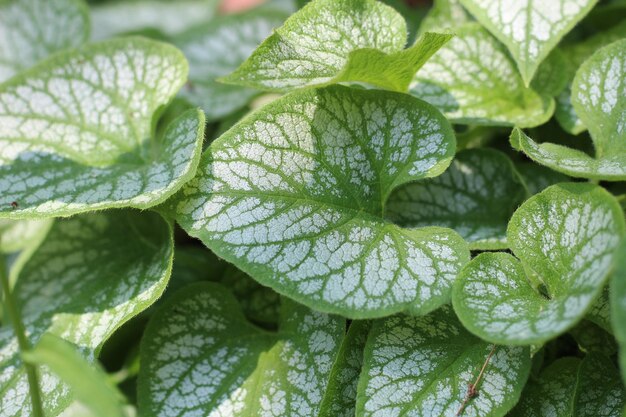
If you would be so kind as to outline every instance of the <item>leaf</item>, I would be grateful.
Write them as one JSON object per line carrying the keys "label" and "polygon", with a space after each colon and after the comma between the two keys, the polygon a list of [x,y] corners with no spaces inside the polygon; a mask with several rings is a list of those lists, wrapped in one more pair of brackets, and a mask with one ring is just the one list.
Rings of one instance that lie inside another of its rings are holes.
{"label": "leaf", "polygon": [[182,31],[189,26],[210,20],[216,13],[218,0],[179,0],[172,2],[165,0],[128,0],[107,2],[92,7],[92,39],[101,40],[118,34],[150,28],[158,30],[169,35],[173,35]]}
{"label": "leaf", "polygon": [[586,353],[598,353],[608,356],[612,356],[616,354],[618,350],[617,344],[613,336],[603,328],[587,319],[581,321],[578,325],[573,328],[569,332],[576,341],[580,350]]}
{"label": "leaf", "polygon": [[511,136],[512,145],[523,152],[536,162],[562,173],[575,177],[590,178],[611,181],[620,181],[626,179],[626,148],[623,143],[626,132],[626,102],[620,92],[626,88],[626,81],[622,75],[626,70],[626,38],[601,49],[582,65],[575,78],[572,90],[572,100],[574,107],[582,122],[589,128],[595,149],[595,158],[582,152],[565,146],[548,143],[539,144],[535,142],[518,129],[514,130]]}
{"label": "leaf", "polygon": [[[374,325],[367,342],[357,401],[357,417],[385,417],[389,416],[424,417],[451,417],[461,415],[468,417],[503,417],[517,402],[530,371],[531,363],[529,348],[497,346],[493,346],[472,336],[460,324],[449,307],[445,307],[427,316],[415,317],[400,315],[377,321]],[[468,400],[466,406],[461,409],[470,385],[475,383],[484,364],[484,371],[477,386],[477,396]]]}
{"label": "leaf", "polygon": [[566,182],[572,180],[569,177],[537,164],[531,162],[515,163],[516,171],[520,174],[531,196],[532,195],[537,194],[552,185],[562,182]]}
{"label": "leaf", "polygon": [[542,372],[537,383],[531,380],[525,390],[520,401],[509,417],[530,417],[550,415],[561,417],[620,417],[624,404],[625,396],[617,370],[608,358],[598,354],[589,354],[582,361],[576,358],[569,357],[558,359]]}
{"label": "leaf", "polygon": [[347,334],[342,343],[338,354],[332,369],[325,395],[321,403],[319,417],[354,417],[357,394],[357,387],[363,363],[363,358],[365,345],[372,323],[369,321],[353,321],[350,325]]}
{"label": "leaf", "polygon": [[471,16],[462,6],[459,0],[435,0],[433,5],[419,27],[419,33],[449,31],[473,20]]}
{"label": "leaf", "polygon": [[71,387],[74,398],[82,403],[95,417],[122,417],[126,416],[122,406],[123,396],[107,378],[105,371],[97,365],[87,362],[76,348],[65,340],[50,333],[45,333],[31,350],[22,354],[24,360],[32,364],[46,367]]}
{"label": "leaf", "polygon": [[515,0],[460,0],[462,5],[466,7],[476,18],[483,25],[499,40],[506,45],[516,62],[525,84],[529,85],[540,64],[565,35],[595,6],[598,0],[553,0],[549,1]]}
{"label": "leaf", "polygon": [[[22,316],[31,344],[35,344],[44,333],[49,332],[77,345],[86,359],[93,362],[103,344],[121,325],[153,303],[163,292],[170,274],[173,252],[172,229],[157,213],[118,210],[79,216],[64,220],[57,220],[41,245],[22,268],[14,290],[15,297],[21,305]],[[0,377],[0,399],[3,417],[30,416],[29,390],[12,328],[0,327],[0,362],[2,366]],[[44,407],[50,415],[56,415],[73,401],[69,388],[50,372],[44,372],[40,379],[44,397]]]}
{"label": "leaf", "polygon": [[280,25],[287,17],[286,13],[269,10],[255,10],[244,14],[224,16],[191,29],[175,37],[173,42],[182,50],[189,61],[190,69],[189,81],[181,92],[183,97],[202,108],[209,120],[217,120],[243,107],[255,96],[259,94],[257,90],[236,86],[223,84],[216,81],[218,77],[224,76],[236,69],[271,32],[273,28]]}
{"label": "leaf", "polygon": [[587,314],[587,319],[593,322],[608,332],[613,333],[610,316],[609,293],[609,286],[605,286],[599,297],[593,305]]}
{"label": "leaf", "polygon": [[430,33],[422,35],[411,48],[404,49],[407,37],[407,29],[403,17],[392,8],[374,0],[314,0],[292,16],[254,51],[252,55],[236,70],[221,80],[229,83],[271,91],[288,91],[295,88],[326,85],[342,82],[363,82],[391,90],[406,91],[413,76],[430,56],[450,39],[451,35]]}
{"label": "leaf", "polygon": [[279,333],[269,333],[253,326],[244,317],[235,299],[226,289],[215,284],[205,283],[191,286],[179,292],[152,319],[143,338],[141,348],[142,366],[140,370],[138,390],[139,412],[143,415],[158,417],[204,415],[227,416],[316,416],[328,379],[345,330],[345,320],[312,311],[285,300]]}
{"label": "leaf", "polygon": [[529,127],[541,125],[550,119],[554,111],[554,100],[549,96],[525,87],[504,47],[500,44],[485,30],[476,24],[467,24],[454,30],[457,35],[432,57],[416,75],[410,90],[411,94],[423,99],[439,108],[454,123],[495,126],[512,126]]}
{"label": "leaf", "polygon": [[610,282],[610,308],[614,334],[619,346],[619,362],[623,381],[626,383],[626,289],[626,239],[621,242],[616,252],[614,272]]}
{"label": "leaf", "polygon": [[405,94],[335,87],[299,91],[272,102],[243,120],[214,142],[203,156],[198,176],[187,184],[171,207],[179,224],[192,236],[198,238],[215,253],[265,285],[319,311],[338,313],[351,318],[372,318],[408,309],[415,312],[428,312],[449,300],[450,286],[460,268],[470,258],[466,243],[452,230],[438,228],[402,229],[382,219],[384,203],[393,189],[401,184],[438,175],[448,166],[454,154],[454,136],[449,123],[431,106]]}
{"label": "leaf", "polygon": [[50,219],[38,220],[12,220],[0,219],[0,253],[6,254],[23,250],[34,241],[40,239],[48,230],[52,222]]}
{"label": "leaf", "polygon": [[15,74],[33,65],[56,51],[79,46],[88,38],[90,29],[89,20],[89,11],[83,0],[3,0],[0,4],[0,82],[5,81]]}
{"label": "leaf", "polygon": [[387,204],[386,217],[402,227],[422,227],[433,225],[452,228],[468,241],[472,250],[491,250],[507,248],[506,237],[506,230],[509,219],[515,210],[526,199],[526,191],[523,183],[507,156],[500,152],[489,149],[472,149],[458,153],[450,168],[440,176],[424,181],[407,184],[395,190],[390,197]]}
{"label": "leaf", "polygon": [[506,253],[483,253],[472,260],[461,272],[454,286],[452,298],[455,310],[468,330],[485,340],[495,343],[515,345],[540,344],[566,331],[580,321],[601,293],[611,268],[615,248],[626,231],[622,212],[616,200],[602,188],[591,184],[564,183],[550,187],[525,202],[512,217],[507,230],[508,242],[515,257]]}
{"label": "leaf", "polygon": [[187,68],[183,55],[171,46],[139,38],[128,38],[88,46],[79,51],[62,53],[0,85],[0,217],[21,218],[64,216],[91,210],[125,206],[147,208],[163,201],[194,175],[200,156],[205,121],[201,112],[193,110],[185,113],[169,125],[162,137],[151,137],[156,113],[171,100],[185,80]]}

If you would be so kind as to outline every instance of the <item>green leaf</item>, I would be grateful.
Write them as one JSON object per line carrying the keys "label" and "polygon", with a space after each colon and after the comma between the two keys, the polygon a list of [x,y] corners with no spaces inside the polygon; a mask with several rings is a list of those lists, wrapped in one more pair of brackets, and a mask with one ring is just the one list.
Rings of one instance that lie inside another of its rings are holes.
{"label": "green leaf", "polygon": [[142,365],[139,376],[138,397],[140,414],[154,417],[179,415],[254,416],[316,416],[318,412],[345,329],[345,320],[312,311],[284,299],[279,333],[270,333],[253,326],[246,320],[233,296],[224,288],[215,284],[205,283],[193,285],[179,292],[152,319],[143,338],[141,349]]}
{"label": "green leaf", "polygon": [[422,227],[433,225],[452,228],[468,241],[472,250],[493,250],[506,248],[506,230],[509,219],[515,210],[526,198],[526,190],[522,181],[508,157],[500,152],[489,149],[472,149],[458,153],[450,168],[440,176],[420,182],[407,184],[395,190],[387,204],[386,217],[402,227]]}
{"label": "green leaf", "polygon": [[600,294],[610,271],[615,249],[626,230],[623,213],[616,200],[602,188],[591,184],[564,183],[550,187],[527,201],[513,215],[507,231],[508,242],[515,257],[506,253],[483,253],[472,260],[461,272],[453,290],[453,305],[459,317],[468,330],[486,340],[496,343],[518,345],[542,343],[566,331],[580,321]]}
{"label": "green leaf", "polygon": [[552,0],[548,1],[490,0],[460,0],[463,5],[499,40],[506,45],[516,62],[525,84],[529,85],[535,73],[542,62],[565,35],[594,7],[598,0]]}
{"label": "green leaf", "polygon": [[[23,267],[13,292],[21,306],[22,316],[31,343],[35,344],[43,333],[50,332],[78,346],[88,361],[94,361],[104,341],[124,323],[153,303],[163,292],[170,274],[173,252],[172,229],[157,213],[129,211],[107,211],[101,213],[77,216],[64,220],[57,220],[41,245]],[[30,404],[28,386],[12,328],[0,327],[0,362],[3,366],[0,381],[0,402],[3,407],[2,416],[30,416]],[[45,409],[53,416],[69,405],[72,400],[70,389],[51,373],[43,372],[41,376]]]}
{"label": "green leaf", "polygon": [[616,252],[616,263],[614,272],[610,284],[610,296],[611,318],[613,325],[614,335],[618,342],[620,348],[619,353],[619,361],[623,380],[626,384],[626,239],[621,243]]}
{"label": "green leaf", "polygon": [[287,17],[286,13],[269,10],[254,10],[245,14],[224,16],[187,31],[174,38],[173,42],[182,50],[189,61],[190,69],[189,80],[181,95],[204,110],[209,121],[219,119],[243,107],[255,96],[260,93],[256,90],[238,86],[222,84],[216,81],[217,77],[225,76],[237,68],[270,33],[272,29],[280,25]]}
{"label": "green leaf", "polygon": [[21,251],[31,244],[35,240],[40,239],[48,230],[52,222],[50,219],[38,220],[14,220],[0,219],[0,253],[11,253]]}
{"label": "green leaf", "polygon": [[457,35],[432,57],[416,75],[410,93],[427,101],[439,108],[454,123],[482,125],[531,127],[540,125],[549,120],[554,111],[554,100],[548,95],[542,95],[533,89],[525,87],[504,47],[499,43],[485,30],[476,24],[467,24],[454,30]]}
{"label": "green leaf", "polygon": [[89,36],[89,11],[83,0],[3,0],[0,5],[0,82],[4,81],[19,72],[31,66],[55,52],[63,49],[76,47],[83,43]]}
{"label": "green leaf", "polygon": [[96,209],[129,206],[139,208],[147,208],[163,201],[194,175],[200,156],[204,125],[204,119],[201,111],[189,110],[169,125],[162,137],[153,138],[155,115],[168,103],[185,81],[187,65],[181,53],[171,46],[139,38],[129,38],[110,41],[85,47],[79,51],[62,53],[17,76],[0,86],[0,217],[17,218],[63,216]]}
{"label": "green leaf", "polygon": [[572,90],[572,99],[573,105],[582,122],[588,127],[595,147],[595,157],[565,146],[548,143],[538,144],[518,129],[514,130],[511,136],[512,145],[525,153],[536,162],[571,176],[611,181],[626,180],[626,147],[624,140],[626,133],[626,101],[621,93],[626,87],[626,79],[622,76],[626,70],[626,38],[601,49],[582,65],[575,77]]}
{"label": "green leaf", "polygon": [[530,162],[524,162],[522,163],[516,163],[515,167],[517,171],[521,176],[531,196],[532,195],[537,194],[552,185],[562,182],[566,182],[572,180],[569,177],[537,164]]}
{"label": "green leaf", "polygon": [[455,28],[472,21],[472,17],[462,6],[459,0],[435,0],[433,5],[419,27],[419,33],[432,32],[451,31]]}
{"label": "green leaf", "polygon": [[234,72],[221,80],[226,82],[271,91],[286,91],[300,87],[326,85],[341,82],[363,82],[396,91],[406,91],[414,75],[427,60],[452,37],[447,34],[427,33],[418,39],[414,45],[405,50],[407,31],[405,20],[393,8],[373,0],[315,0],[305,6],[290,18],[256,49],[254,53]]}
{"label": "green leaf", "polygon": [[[451,308],[445,307],[424,317],[396,316],[379,321],[374,324],[367,342],[357,401],[357,417],[417,416],[424,417],[502,417],[517,403],[530,371],[531,363],[529,347],[515,347],[493,346],[470,335],[457,320]],[[477,397],[467,398],[469,384],[476,384]]]}
{"label": "green leaf", "polygon": [[342,343],[331,372],[326,392],[321,404],[320,409],[319,417],[354,417],[356,404],[357,392],[357,387],[363,363],[363,358],[365,345],[372,323],[369,321],[353,321]]}
{"label": "green leaf", "polygon": [[604,288],[599,297],[593,305],[587,314],[587,319],[593,322],[611,334],[613,332],[611,323],[610,312],[610,304],[609,300],[610,296],[609,291],[609,287],[607,284]]}
{"label": "green leaf", "polygon": [[21,355],[25,361],[34,365],[43,366],[56,375],[71,388],[74,399],[79,401],[96,417],[122,417],[127,416],[122,407],[123,401],[123,396],[109,380],[104,370],[96,364],[92,364],[86,361],[76,347],[55,335],[46,332],[30,351],[25,352]]}
{"label": "green leaf", "polygon": [[509,417],[536,417],[548,415],[558,417],[620,417],[625,403],[625,394],[616,368],[608,358],[597,354],[589,354],[582,361],[576,358],[569,357],[558,359],[544,370],[537,381],[531,381],[525,389],[520,401]]}
{"label": "green leaf", "polygon": [[583,352],[588,353],[597,353],[609,356],[615,355],[618,351],[618,347],[614,337],[602,327],[587,319],[585,319],[569,331],[578,344],[578,348]]}
{"label": "green leaf", "polygon": [[335,87],[299,91],[272,102],[244,119],[213,143],[203,156],[198,176],[186,185],[171,206],[180,225],[191,235],[198,238],[220,257],[232,263],[262,284],[320,311],[338,313],[353,318],[372,318],[408,309],[415,312],[428,312],[449,301],[450,287],[458,271],[469,259],[467,245],[454,231],[441,228],[402,229],[382,219],[384,204],[392,190],[401,184],[438,175],[448,166],[454,154],[454,136],[448,121],[431,106],[405,94]]}
{"label": "green leaf", "polygon": [[123,0],[106,2],[92,7],[91,12],[93,24],[92,39],[101,40],[118,34],[145,29],[155,29],[166,34],[171,35],[178,33],[190,26],[208,21],[215,15],[219,0],[178,0],[174,2],[167,0]]}

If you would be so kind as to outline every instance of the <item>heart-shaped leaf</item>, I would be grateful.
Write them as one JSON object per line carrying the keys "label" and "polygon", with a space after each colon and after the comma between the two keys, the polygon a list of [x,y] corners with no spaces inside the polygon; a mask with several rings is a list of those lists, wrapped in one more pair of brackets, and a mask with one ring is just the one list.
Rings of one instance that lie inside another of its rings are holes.
{"label": "heart-shaped leaf", "polygon": [[460,0],[463,5],[499,40],[507,46],[516,62],[525,84],[529,85],[540,64],[565,35],[594,7],[598,0],[554,0],[544,1],[522,0]]}
{"label": "heart-shaped leaf", "polygon": [[425,100],[436,106],[450,119],[456,123],[501,126],[516,125],[522,127],[538,126],[546,122],[554,112],[554,101],[549,95],[542,95],[531,88],[526,88],[507,53],[506,49],[477,24],[467,24],[454,30],[457,35],[432,57],[416,75],[410,90],[412,94]]}
{"label": "heart-shaped leaf", "polygon": [[621,417],[626,397],[618,372],[611,360],[606,357],[596,354],[589,354],[582,360],[570,357],[560,358],[543,370],[537,381],[532,379],[524,390],[520,401],[509,417],[537,417],[541,416],[576,417]]}
{"label": "heart-shaped leaf", "polygon": [[168,103],[185,81],[187,66],[183,55],[171,46],[139,38],[115,40],[83,48],[79,51],[62,53],[13,78],[0,86],[0,217],[19,218],[68,215],[95,209],[130,206],[140,208],[147,208],[163,201],[194,175],[200,156],[204,125],[202,112],[192,110],[185,113],[169,125],[162,137],[154,138],[155,113]]}
{"label": "heart-shaped leaf", "polygon": [[[49,332],[77,345],[88,360],[93,362],[104,342],[122,324],[153,303],[161,294],[166,286],[172,264],[173,244],[171,227],[157,213],[128,211],[109,211],[100,213],[78,216],[65,220],[57,220],[41,245],[22,268],[13,292],[21,307],[22,316],[31,344],[35,344],[42,334]],[[0,402],[3,416],[31,416],[29,389],[13,332],[10,327],[0,327]],[[69,405],[72,400],[70,389],[55,376],[44,368],[40,378],[45,408],[51,415],[55,415]]]}
{"label": "heart-shaped leaf", "polygon": [[0,82],[29,67],[53,53],[60,50],[79,46],[89,37],[89,11],[83,0],[5,0],[0,3]]}
{"label": "heart-shaped leaf", "polygon": [[626,239],[620,245],[616,253],[616,265],[610,285],[610,298],[611,318],[615,337],[619,343],[620,349],[619,356],[622,379],[626,384],[626,325],[623,324],[626,323]]}
{"label": "heart-shaped leaf", "polygon": [[170,299],[152,319],[143,338],[141,348],[142,366],[140,370],[138,392],[139,410],[141,414],[156,417],[207,415],[236,417],[241,416],[316,416],[345,330],[345,320],[312,311],[284,299],[279,333],[270,333],[255,327],[246,320],[233,296],[224,288],[212,283],[190,285]]}
{"label": "heart-shaped leaf", "polygon": [[[399,315],[375,322],[367,342],[357,401],[357,417],[383,417],[392,416],[421,417],[500,417],[505,415],[517,402],[529,374],[531,365],[529,348],[496,346],[480,340],[469,334],[457,320],[451,308],[444,307],[427,316],[417,317]],[[467,394],[472,385],[475,389],[475,395]]]}
{"label": "heart-shaped leaf", "polygon": [[575,325],[585,314],[602,291],[610,270],[615,249],[626,230],[622,211],[616,200],[602,188],[589,184],[564,183],[550,187],[527,201],[513,215],[507,231],[508,242],[516,257],[505,253],[483,253],[472,260],[461,272],[453,290],[453,305],[466,328],[483,339],[496,343],[509,344],[538,344],[557,336]]}
{"label": "heart-shaped leaf", "polygon": [[626,179],[626,102],[623,93],[626,88],[626,78],[622,76],[626,71],[626,39],[613,43],[599,50],[580,67],[573,82],[572,95],[573,105],[582,122],[588,127],[595,147],[595,158],[585,153],[565,146],[548,143],[538,144],[518,129],[514,130],[511,136],[512,145],[525,153],[536,162],[574,177],[590,178],[611,181],[620,181]]}
{"label": "heart-shaped leaf", "polygon": [[280,25],[287,17],[284,12],[269,10],[254,10],[244,14],[224,16],[192,29],[174,38],[174,43],[183,51],[189,62],[190,70],[189,81],[182,91],[182,96],[194,104],[201,107],[209,120],[219,119],[246,105],[250,99],[259,94],[258,90],[216,82],[217,78],[228,74],[237,68],[270,33],[272,29]]}
{"label": "heart-shaped leaf", "polygon": [[511,161],[503,153],[489,149],[472,149],[458,153],[450,168],[440,176],[428,180],[407,184],[395,190],[387,201],[386,216],[393,222],[403,227],[422,227],[432,225],[452,228],[470,243],[470,250],[491,250],[507,248],[506,231],[509,219],[515,210],[524,201],[527,192]]}
{"label": "heart-shaped leaf", "polygon": [[400,14],[385,4],[372,0],[315,0],[305,6],[290,18],[255,50],[253,54],[233,73],[222,79],[226,82],[271,91],[286,91],[299,87],[326,85],[341,82],[362,82],[397,91],[406,91],[414,75],[427,60],[453,36],[446,34],[426,33],[410,48],[404,49],[407,37],[406,23]]}
{"label": "heart-shaped leaf", "polygon": [[191,235],[198,238],[219,256],[232,263],[263,284],[317,310],[342,314],[352,318],[370,318],[408,309],[415,312],[428,312],[448,301],[452,282],[469,257],[467,244],[452,230],[440,228],[403,229],[382,219],[385,202],[393,189],[401,184],[438,175],[448,166],[454,154],[454,136],[448,121],[432,106],[404,94],[334,86],[322,89],[299,91],[270,103],[243,120],[214,142],[203,156],[198,176],[183,187],[177,202],[170,204],[180,225]]}

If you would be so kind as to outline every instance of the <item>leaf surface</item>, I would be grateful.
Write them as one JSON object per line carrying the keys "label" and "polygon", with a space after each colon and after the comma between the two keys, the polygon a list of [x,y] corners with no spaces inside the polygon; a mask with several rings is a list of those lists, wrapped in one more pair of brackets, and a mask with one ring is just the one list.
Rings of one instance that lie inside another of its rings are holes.
{"label": "leaf surface", "polygon": [[[399,315],[375,322],[367,342],[357,401],[357,417],[381,417],[394,416],[417,417],[454,417],[458,415],[469,417],[500,417],[505,415],[518,400],[530,371],[531,365],[529,348],[497,346],[488,361],[487,360],[494,346],[469,334],[457,320],[451,308],[445,307],[426,316],[416,317]],[[459,415],[462,404],[466,398],[469,384],[474,384],[485,362],[484,372],[477,387],[478,395],[470,399]]]}
{"label": "leaf surface", "polygon": [[453,290],[453,305],[459,317],[468,330],[482,338],[495,343],[524,345],[544,342],[566,331],[580,321],[600,295],[611,268],[613,253],[625,231],[623,215],[617,201],[602,188],[589,184],[564,183],[550,187],[527,201],[513,215],[507,231],[508,242],[515,256],[505,253],[483,253],[470,262],[461,272]]}
{"label": "leaf surface", "polygon": [[545,1],[523,0],[460,0],[463,5],[499,40],[506,45],[516,62],[525,84],[529,85],[540,64],[565,35],[595,6],[598,0],[555,0]]}
{"label": "leaf surface", "polygon": [[411,94],[423,99],[439,108],[450,120],[456,123],[477,125],[530,127],[544,124],[554,113],[554,101],[549,95],[542,95],[531,88],[526,88],[505,48],[486,31],[477,24],[467,24],[455,29],[456,36],[436,53],[415,76],[410,90]]}
{"label": "leaf surface", "polygon": [[615,337],[619,345],[619,361],[623,380],[626,384],[626,240],[623,240],[616,252],[616,260],[615,269],[610,284],[610,304],[611,318]]}
{"label": "leaf surface", "polygon": [[262,284],[318,310],[346,315],[352,318],[368,318],[405,310],[427,312],[448,301],[451,283],[469,255],[465,242],[452,230],[440,228],[403,229],[383,220],[382,215],[385,201],[395,187],[407,182],[439,175],[449,164],[454,154],[454,137],[448,122],[431,106],[404,94],[335,87],[297,92],[269,104],[243,120],[213,143],[204,155],[198,176],[187,184],[171,207],[180,225],[191,235],[198,238],[219,256],[234,264]]}
{"label": "leaf surface", "polygon": [[190,110],[172,122],[161,137],[154,138],[155,116],[172,98],[184,82],[187,74],[187,64],[181,53],[171,46],[139,38],[125,38],[88,46],[79,51],[59,54],[0,86],[0,217],[17,218],[64,216],[90,210],[117,207],[147,208],[163,201],[194,175],[200,156],[204,127],[204,117],[200,111]]}
{"label": "leaf surface", "polygon": [[312,311],[285,299],[279,333],[270,333],[256,328],[246,320],[233,296],[223,287],[210,283],[191,285],[182,290],[158,312],[150,323],[141,345],[142,365],[139,378],[139,410],[142,414],[156,417],[177,415],[182,417],[200,415],[230,416],[307,417],[317,415],[330,373],[345,330],[345,320]]}
{"label": "leaf surface", "polygon": [[[30,343],[34,345],[46,331],[77,345],[88,361],[94,361],[102,345],[121,325],[153,303],[163,292],[170,274],[173,252],[172,229],[157,213],[129,211],[107,211],[101,213],[78,216],[63,220],[57,220],[43,242],[22,268],[14,290],[15,297],[21,306],[22,316]],[[29,390],[13,330],[6,326],[0,328],[0,391],[3,416],[12,417],[17,416],[26,417],[30,415]],[[72,402],[71,389],[48,371],[42,373],[41,380],[45,408],[50,414],[58,413]]]}

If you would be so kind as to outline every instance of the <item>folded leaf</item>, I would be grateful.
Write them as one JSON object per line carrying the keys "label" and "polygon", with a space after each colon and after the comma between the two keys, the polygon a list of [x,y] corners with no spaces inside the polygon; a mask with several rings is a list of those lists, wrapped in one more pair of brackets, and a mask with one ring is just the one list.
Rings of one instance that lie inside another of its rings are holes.
{"label": "folded leaf", "polygon": [[626,71],[626,39],[613,43],[599,50],[580,67],[574,80],[572,90],[572,103],[581,120],[589,129],[595,148],[595,157],[574,149],[550,143],[539,144],[535,142],[518,129],[514,130],[511,136],[512,145],[525,153],[536,162],[571,176],[611,181],[621,181],[626,179],[626,104],[626,100],[622,93],[626,87],[626,79],[622,76]]}
{"label": "folded leaf", "polygon": [[623,214],[617,201],[602,188],[589,184],[564,183],[550,187],[527,201],[513,215],[507,231],[508,242],[515,257],[506,253],[483,253],[470,262],[461,272],[453,290],[453,305],[466,328],[483,339],[496,343],[519,345],[542,343],[566,331],[580,321],[601,293],[611,268],[615,248],[626,231]]}
{"label": "folded leaf", "polygon": [[63,49],[76,47],[83,43],[89,36],[89,12],[87,6],[83,0],[5,0],[0,3],[0,82],[4,81],[19,72],[31,66],[55,52]]}
{"label": "folded leaf", "polygon": [[507,248],[506,231],[509,219],[515,210],[524,200],[527,192],[519,175],[506,155],[492,149],[472,149],[458,153],[450,168],[440,176],[428,180],[407,184],[395,190],[387,203],[386,217],[402,227],[422,227],[432,225],[453,228],[469,243],[472,250],[491,250]]}
{"label": "folded leaf", "polygon": [[141,348],[142,366],[140,371],[138,391],[139,413],[155,417],[211,415],[216,416],[316,416],[345,330],[345,320],[312,311],[285,299],[279,333],[270,333],[253,326],[244,317],[234,297],[224,288],[215,284],[205,283],[189,286],[170,299],[152,319],[146,331]]}
{"label": "folded leaf", "polygon": [[0,86],[0,217],[17,218],[63,216],[96,209],[129,206],[139,208],[147,208],[163,201],[194,175],[200,156],[204,125],[203,113],[193,110],[185,113],[169,125],[162,137],[154,138],[155,115],[171,100],[186,79],[187,65],[181,53],[171,46],[139,38],[114,40],[86,47],[78,51],[59,54],[14,78]]}
{"label": "folded leaf", "polygon": [[243,120],[214,142],[204,155],[198,176],[186,185],[171,206],[180,225],[191,235],[198,238],[219,256],[232,263],[261,283],[312,308],[356,318],[376,317],[408,309],[415,312],[428,312],[448,301],[452,281],[469,256],[467,245],[454,231],[441,228],[402,229],[382,219],[384,204],[392,190],[401,184],[438,175],[448,166],[454,154],[454,136],[449,124],[436,109],[408,95],[335,86],[322,89],[300,91],[270,103]]}
{"label": "folded leaf", "polygon": [[[36,344],[41,335],[48,332],[58,336],[78,346],[88,361],[94,360],[103,344],[121,325],[153,303],[163,292],[170,274],[173,252],[172,229],[157,213],[128,211],[107,211],[100,213],[73,217],[65,220],[57,220],[41,245],[23,267],[13,292],[21,306],[22,316],[31,344]],[[8,327],[0,327],[0,402],[3,416],[30,416],[29,390],[13,330]],[[45,370],[40,379],[43,393],[44,407],[52,416],[57,414],[72,402],[71,390],[53,374]]]}
{"label": "folded leaf", "polygon": [[[385,417],[392,416],[421,417],[502,417],[517,403],[530,371],[531,363],[529,348],[495,346],[474,337],[466,331],[456,318],[451,308],[445,307],[429,315],[421,317],[397,316],[378,321],[374,325],[367,342],[357,401],[357,417]],[[475,383],[476,395],[468,398],[468,387]]]}
{"label": "folded leaf", "polygon": [[410,90],[411,94],[423,99],[439,108],[448,118],[457,123],[499,126],[516,125],[522,127],[538,126],[549,120],[554,111],[554,100],[548,95],[543,95],[531,88],[526,88],[504,46],[499,43],[485,30],[476,24],[467,24],[455,29],[456,36],[432,57],[416,75]]}
{"label": "folded leaf", "polygon": [[406,91],[412,78],[426,60],[452,37],[447,34],[426,33],[413,46],[405,50],[407,31],[405,20],[392,8],[375,0],[315,0],[306,5],[289,19],[256,49],[254,53],[233,73],[222,79],[226,82],[271,91],[287,91],[294,88],[343,82],[364,82],[391,90]]}
{"label": "folded leaf", "polygon": [[544,1],[522,0],[460,0],[463,5],[499,40],[506,45],[516,62],[525,84],[529,85],[540,64],[565,35],[594,7],[598,0],[554,0]]}

